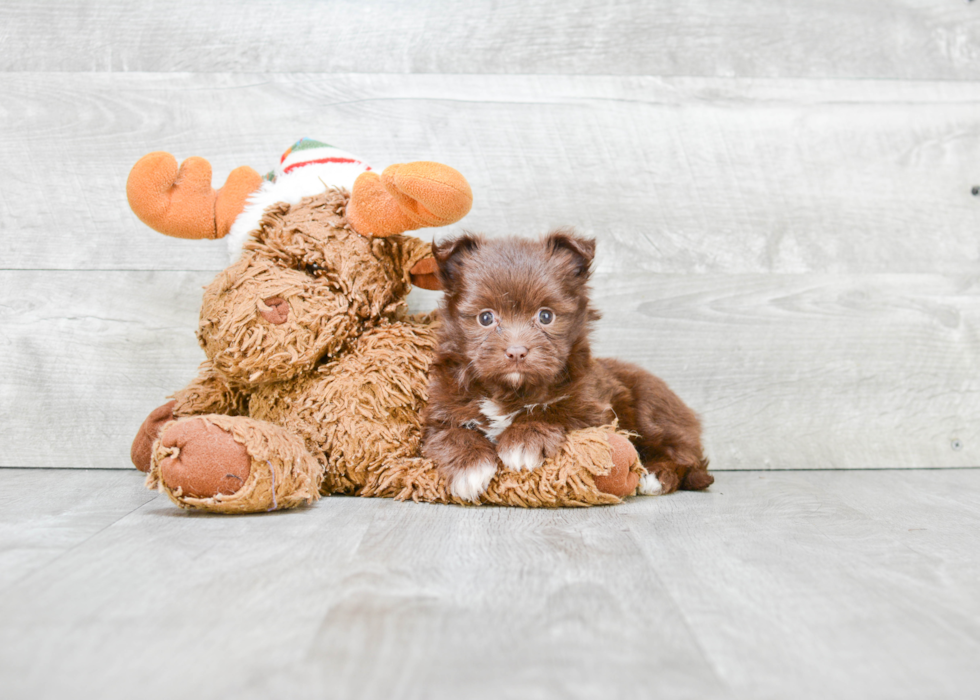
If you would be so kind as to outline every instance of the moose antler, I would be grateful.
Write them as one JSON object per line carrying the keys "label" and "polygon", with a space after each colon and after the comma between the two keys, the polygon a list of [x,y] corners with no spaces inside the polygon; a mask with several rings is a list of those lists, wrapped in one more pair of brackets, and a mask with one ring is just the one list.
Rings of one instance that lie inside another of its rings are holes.
{"label": "moose antler", "polygon": [[221,238],[226,235],[235,219],[244,207],[247,197],[260,186],[262,179],[256,171],[246,165],[233,170],[223,187],[216,191],[211,186],[212,169],[208,161],[199,157],[188,158],[178,168],[176,159],[167,152],[153,152],[140,159],[131,170],[127,183],[127,195],[131,208],[142,221],[155,230],[170,236],[189,239]]}
{"label": "moose antler", "polygon": [[411,163],[391,165],[380,175],[371,171],[362,173],[355,182],[346,211],[347,220],[356,232],[366,236],[385,237],[424,227],[443,226],[456,222],[468,213],[472,204],[472,192],[466,179],[456,170],[440,163],[419,161]]}

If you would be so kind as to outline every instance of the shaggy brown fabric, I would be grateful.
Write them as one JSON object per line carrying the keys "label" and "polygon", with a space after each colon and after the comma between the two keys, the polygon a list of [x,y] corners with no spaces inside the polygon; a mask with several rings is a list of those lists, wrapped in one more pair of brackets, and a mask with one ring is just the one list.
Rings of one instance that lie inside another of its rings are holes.
{"label": "shaggy brown fabric", "polygon": [[248,415],[248,398],[246,394],[231,387],[218,374],[210,360],[205,360],[199,367],[198,376],[187,386],[171,395],[175,402],[174,409],[174,417],[181,417],[214,413],[226,415]]}
{"label": "shaggy brown fabric", "polygon": [[[331,190],[291,207],[284,204],[270,207],[262,218],[256,239],[246,243],[243,258],[220,274],[204,293],[198,333],[199,341],[219,374],[232,386],[260,385],[288,380],[308,372],[324,357],[340,355],[357,335],[384,319],[403,313],[404,299],[410,289],[409,269],[429,254],[429,247],[417,239],[400,236],[374,240],[354,233],[342,218],[348,195],[341,190]],[[289,309],[281,312],[288,322],[272,323],[264,316],[269,298],[282,299]]]}
{"label": "shaggy brown fabric", "polygon": [[388,460],[418,456],[420,433],[419,412],[426,399],[426,372],[434,347],[434,331],[426,318],[383,324],[360,337],[349,352],[288,386],[278,385],[258,388],[251,397],[251,416],[292,427],[305,437],[310,450],[323,454],[327,470],[322,492],[354,494],[366,483],[368,471],[377,469]]}
{"label": "shaggy brown fabric", "polygon": [[344,190],[331,189],[319,196],[305,199],[297,205],[280,204],[269,208],[263,217],[254,240],[248,240],[243,248],[273,263],[279,268],[300,271],[329,287],[348,301],[347,306],[362,322],[390,312],[389,305],[399,302],[410,290],[411,283],[407,272],[416,262],[430,255],[430,246],[413,237],[395,236],[385,239],[374,239],[356,234],[347,223],[344,214],[349,198]]}
{"label": "shaggy brown fabric", "polygon": [[[498,470],[479,502],[483,504],[528,507],[580,507],[621,503],[621,497],[600,491],[595,482],[610,474],[614,468],[608,426],[583,429],[570,433],[560,452],[532,472],[510,470],[498,463]],[[429,460],[415,458],[387,464],[382,469],[369,470],[369,479],[359,493],[363,496],[383,496],[398,499],[464,505],[475,505],[450,495],[446,476]],[[633,493],[641,475],[646,473],[637,457],[627,471],[635,482],[625,496]]]}
{"label": "shaggy brown fabric", "polygon": [[[269,260],[253,255],[247,255],[224,271],[206,291],[203,299],[198,335],[199,341],[218,372],[231,384],[244,386],[288,380],[310,370],[325,353],[338,353],[360,329],[359,318],[345,298],[325,285],[318,284],[302,272],[282,268]],[[263,318],[260,305],[265,298],[279,296],[288,302],[290,323],[272,324]]]}

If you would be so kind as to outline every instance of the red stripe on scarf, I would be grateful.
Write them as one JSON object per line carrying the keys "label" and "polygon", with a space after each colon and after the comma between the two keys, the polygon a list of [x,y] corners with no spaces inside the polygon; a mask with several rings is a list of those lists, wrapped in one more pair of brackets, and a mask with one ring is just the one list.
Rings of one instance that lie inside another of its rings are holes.
{"label": "red stripe on scarf", "polygon": [[351,158],[329,157],[325,158],[300,162],[292,164],[284,169],[283,174],[288,173],[294,169],[300,167],[307,165],[321,163],[359,163],[361,162]]}

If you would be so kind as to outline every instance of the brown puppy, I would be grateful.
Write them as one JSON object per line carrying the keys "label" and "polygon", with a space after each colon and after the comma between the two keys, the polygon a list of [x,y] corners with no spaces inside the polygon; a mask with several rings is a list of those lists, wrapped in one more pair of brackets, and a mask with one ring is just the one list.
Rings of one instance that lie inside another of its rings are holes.
{"label": "brown puppy", "polygon": [[455,496],[476,501],[495,474],[497,456],[510,469],[534,469],[559,450],[567,431],[619,421],[619,426],[640,435],[633,441],[648,473],[641,481],[640,492],[648,494],[669,493],[679,488],[701,490],[713,483],[702,452],[698,417],[659,379],[637,366],[610,359],[593,359],[588,335],[599,314],[590,306],[588,281],[596,242],[559,229],[540,241],[513,239],[488,240],[468,233],[433,246],[440,281],[445,293],[439,310],[443,319],[436,358],[430,369],[429,404],[423,415],[424,433],[423,453],[448,474]]}

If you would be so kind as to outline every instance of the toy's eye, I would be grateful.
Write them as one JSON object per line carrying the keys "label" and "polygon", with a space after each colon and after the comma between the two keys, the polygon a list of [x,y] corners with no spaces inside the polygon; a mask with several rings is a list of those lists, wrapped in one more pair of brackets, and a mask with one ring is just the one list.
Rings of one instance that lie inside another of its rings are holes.
{"label": "toy's eye", "polygon": [[539,322],[543,325],[548,325],[552,323],[554,319],[554,314],[552,310],[548,309],[541,309],[538,313],[538,318]]}
{"label": "toy's eye", "polygon": [[483,310],[478,316],[478,320],[481,326],[488,327],[494,324],[495,320],[495,316],[493,312],[488,310]]}
{"label": "toy's eye", "polygon": [[319,275],[323,272],[323,268],[319,265],[315,263],[311,263],[306,265],[304,269],[306,273],[315,276]]}

